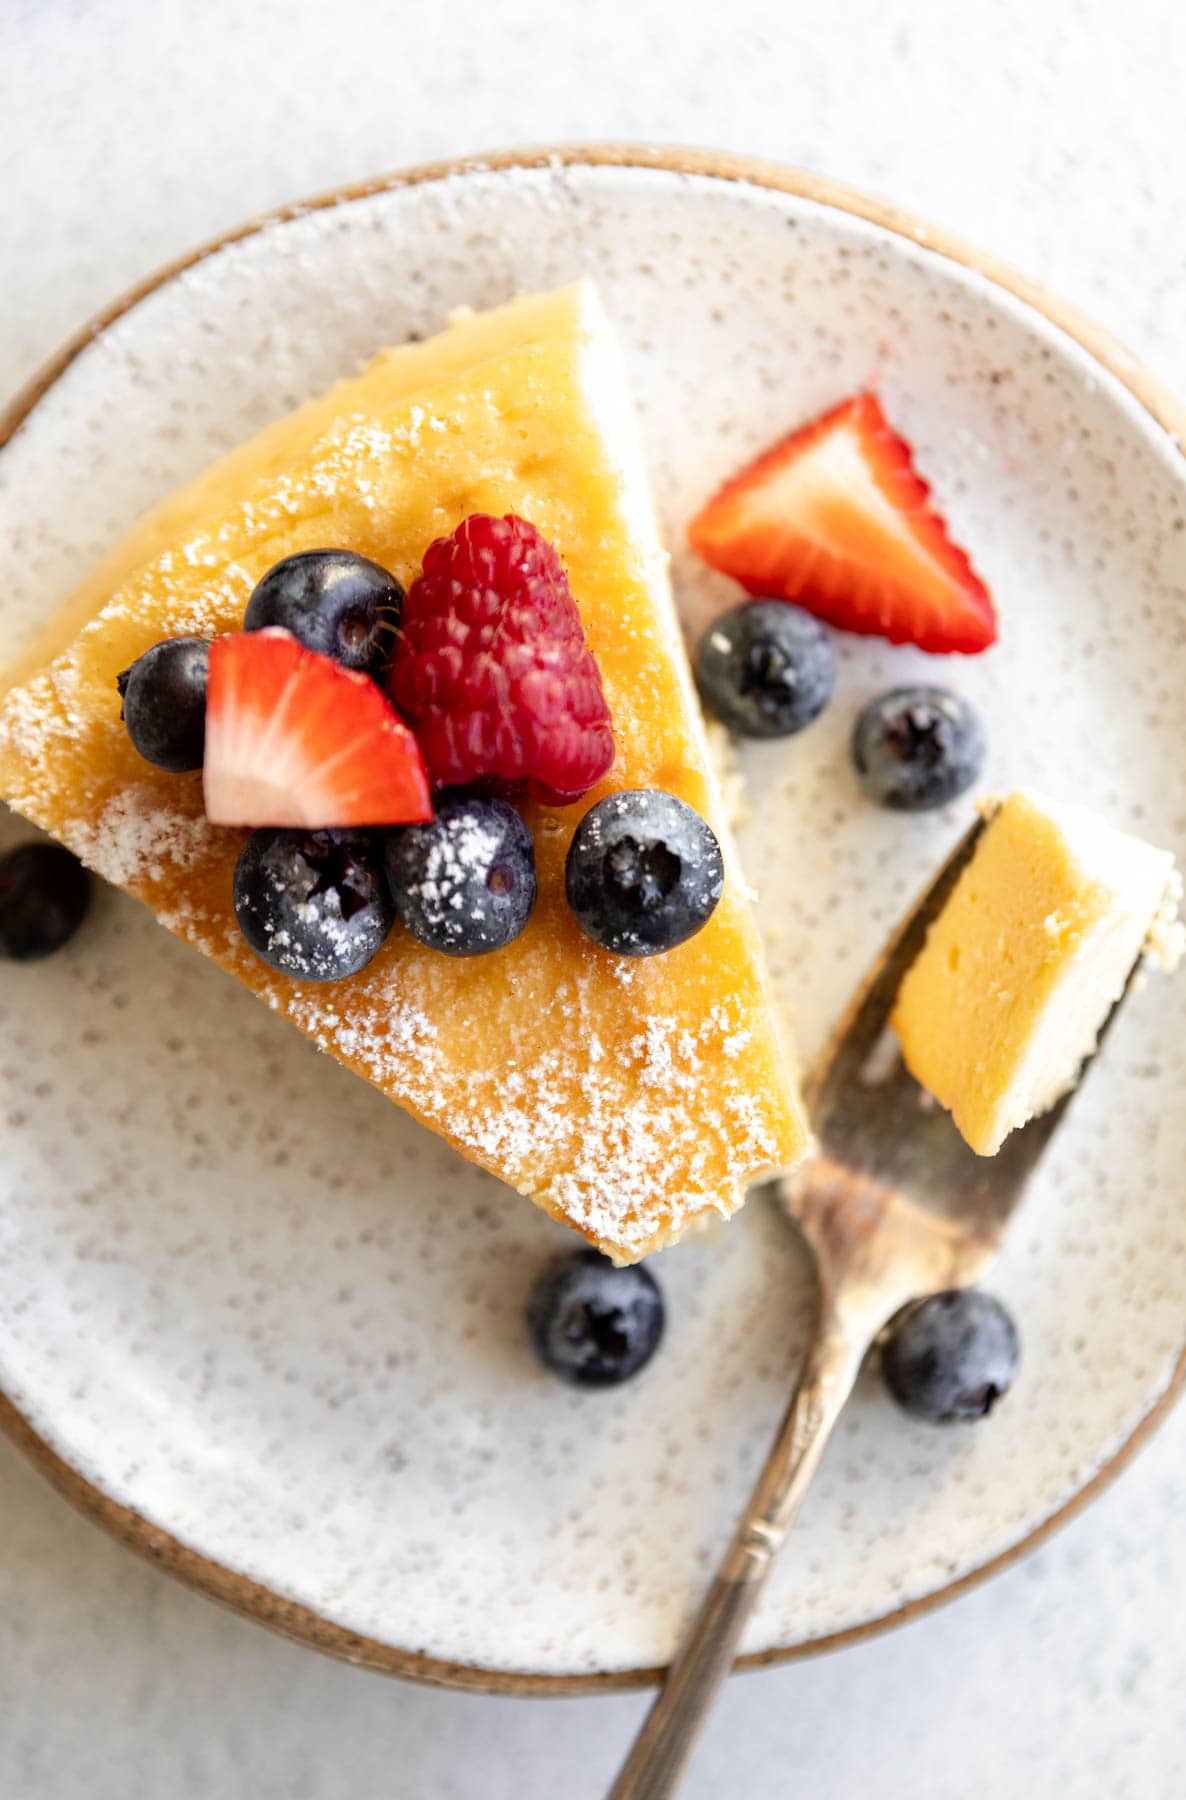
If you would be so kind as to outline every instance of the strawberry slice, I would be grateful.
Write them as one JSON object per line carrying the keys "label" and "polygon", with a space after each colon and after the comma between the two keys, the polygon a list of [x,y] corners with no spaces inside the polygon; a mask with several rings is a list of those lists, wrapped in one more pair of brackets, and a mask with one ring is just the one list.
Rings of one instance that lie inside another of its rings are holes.
{"label": "strawberry slice", "polygon": [[709,565],[735,578],[752,594],[784,596],[839,628],[915,644],[927,651],[980,653],[996,640],[996,618],[990,594],[928,500],[929,488],[915,470],[909,445],[889,427],[876,396],[864,391],[779,442],[718,491],[688,529],[691,546]]}
{"label": "strawberry slice", "polygon": [[204,766],[205,809],[210,822],[221,825],[322,828],[391,825],[424,821],[433,817],[428,779],[416,740],[370,677],[347,670],[329,657],[304,648],[287,630],[266,629],[217,639],[210,647]]}

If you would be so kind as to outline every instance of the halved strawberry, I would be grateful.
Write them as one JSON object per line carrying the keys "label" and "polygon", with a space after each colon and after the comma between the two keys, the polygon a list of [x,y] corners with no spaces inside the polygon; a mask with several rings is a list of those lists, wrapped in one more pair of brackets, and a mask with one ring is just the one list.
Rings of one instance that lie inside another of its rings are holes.
{"label": "halved strawberry", "polygon": [[929,488],[914,468],[910,446],[888,425],[876,396],[864,391],[779,442],[718,491],[688,529],[691,545],[708,564],[738,580],[752,594],[784,596],[841,629],[915,644],[927,651],[978,653],[996,641],[996,618],[991,598],[964,551],[952,542],[941,517],[928,500]]}
{"label": "halved strawberry", "polygon": [[432,818],[429,783],[416,740],[372,679],[304,647],[286,630],[266,629],[216,639],[210,647],[204,765],[205,808],[210,821],[222,825],[322,828],[405,824]]}

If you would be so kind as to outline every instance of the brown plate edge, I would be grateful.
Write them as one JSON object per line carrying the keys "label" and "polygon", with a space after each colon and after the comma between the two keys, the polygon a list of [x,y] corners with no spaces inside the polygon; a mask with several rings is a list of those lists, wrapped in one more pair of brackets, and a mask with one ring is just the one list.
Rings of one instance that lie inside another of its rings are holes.
{"label": "brown plate edge", "polygon": [[[273,224],[391,190],[472,172],[571,166],[636,167],[743,183],[793,195],[866,220],[950,261],[975,270],[1031,307],[1080,345],[1132,393],[1181,453],[1186,447],[1186,408],[1109,333],[1005,262],[889,203],[812,173],[725,152],[633,143],[577,143],[514,149],[430,163],[349,185],[261,215],[182,255],[133,286],[79,329],[0,412],[0,451],[5,447],[42,397],[84,349],[144,297],[208,256]],[[423,1683],[462,1690],[524,1696],[555,1696],[643,1688],[656,1683],[664,1671],[658,1668],[554,1675],[482,1668],[388,1645],[356,1633],[204,1556],[104,1493],[51,1449],[28,1419],[0,1392],[0,1430],[68,1500],[122,1543],[205,1595],[279,1634],[353,1664]],[[949,1583],[869,1621],[820,1637],[739,1657],[736,1667],[744,1671],[844,1647],[921,1616],[1016,1562],[1080,1512],[1120,1473],[1161,1424],[1186,1387],[1186,1344],[1163,1391],[1120,1446],[1068,1501],[1011,1546]]]}

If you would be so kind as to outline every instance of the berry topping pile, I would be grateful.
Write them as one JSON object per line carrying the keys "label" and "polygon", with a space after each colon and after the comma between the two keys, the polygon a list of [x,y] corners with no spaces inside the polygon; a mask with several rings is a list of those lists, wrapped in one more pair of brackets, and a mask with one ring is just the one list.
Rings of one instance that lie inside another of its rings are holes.
{"label": "berry topping pile", "polygon": [[577,1386],[604,1387],[618,1384],[640,1371],[658,1348],[664,1325],[664,1306],[661,1292],[653,1277],[639,1264],[618,1269],[596,1249],[581,1249],[563,1255],[546,1268],[533,1287],[527,1306],[528,1331],[535,1351],[546,1368]]}
{"label": "berry topping pile", "polygon": [[893,1397],[911,1416],[938,1424],[971,1421],[988,1414],[1013,1383],[1021,1356],[1018,1332],[1009,1312],[993,1297],[976,1289],[947,1290],[909,1306],[891,1323],[881,1348],[882,1369]]}
{"label": "berry topping pile", "polygon": [[978,717],[967,701],[941,687],[898,688],[870,702],[860,713],[853,732],[852,753],[858,777],[868,796],[891,810],[915,812],[938,808],[962,794],[978,779],[984,763],[985,741]]}
{"label": "berry topping pile", "polygon": [[431,948],[456,956],[472,956],[502,948],[520,934],[532,913],[537,887],[532,836],[519,814],[503,799],[451,793],[440,800],[434,820],[391,834],[386,851],[387,876],[399,918],[414,937]]}
{"label": "berry topping pile", "polygon": [[55,844],[34,842],[19,846],[0,857],[0,960],[37,961],[58,951],[75,935],[85,916],[90,903],[90,878],[78,860],[66,849]]}
{"label": "berry topping pile", "polygon": [[565,868],[568,901],[582,930],[597,944],[620,955],[645,956],[670,950],[699,931],[714,911],[724,889],[724,865],[719,843],[705,820],[689,805],[672,794],[655,790],[628,790],[608,796],[588,810],[572,839]]}
{"label": "berry topping pile", "polygon": [[[379,565],[346,550],[311,551],[287,558],[262,576],[247,605],[244,631],[208,641],[184,637],[154,644],[118,680],[125,725],[136,750],[159,768],[178,773],[202,767],[206,816],[213,825],[249,828],[233,880],[233,909],[245,940],[265,963],[296,980],[332,982],[360,972],[383,946],[397,920],[413,939],[447,956],[470,957],[502,950],[526,929],[538,895],[531,830],[508,795],[567,805],[607,773],[615,755],[609,710],[560,558],[530,522],[478,514],[430,546],[409,594]],[[724,888],[721,849],[705,821],[676,796],[657,791],[616,794],[594,806],[579,826],[568,861],[566,893],[583,929],[598,944],[631,957],[656,954],[681,943],[707,922]]]}
{"label": "berry topping pile", "polygon": [[568,804],[606,775],[615,757],[610,717],[596,663],[586,644],[582,625],[561,559],[532,524],[511,514],[501,519],[477,513],[427,549],[421,574],[408,590],[391,677],[391,692],[402,714],[412,723],[436,787],[453,787],[479,782],[513,792],[522,788],[543,804]]}

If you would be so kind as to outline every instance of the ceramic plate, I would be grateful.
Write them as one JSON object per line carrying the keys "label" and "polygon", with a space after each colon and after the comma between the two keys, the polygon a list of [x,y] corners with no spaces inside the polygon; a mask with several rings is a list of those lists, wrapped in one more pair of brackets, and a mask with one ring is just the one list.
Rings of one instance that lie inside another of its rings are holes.
{"label": "ceramic plate", "polygon": [[[658,1258],[671,1324],[661,1355],[621,1392],[570,1393],[533,1365],[521,1324],[527,1284],[567,1235],[325,1058],[123,898],[104,892],[83,935],[55,962],[4,970],[0,1000],[0,1379],[8,1427],[88,1509],[180,1573],[281,1628],[376,1665],[458,1682],[542,1687],[637,1677],[667,1659],[749,1485],[786,1395],[810,1314],[811,1275],[791,1230],[759,1199],[728,1228]],[[870,641],[840,639],[836,700],[804,737],[742,753],[754,816],[742,839],[776,978],[810,1059],[897,916],[967,820],[968,804],[911,821],[862,802],[846,754],[855,709],[885,685],[935,675],[971,697],[988,721],[990,787],[1030,780],[1185,853],[1186,487],[1171,403],[1113,347],[996,270],[885,210],[802,177],[706,157],[579,151],[403,176],[254,226],[155,280],[76,345],[19,405],[0,463],[0,627],[4,651],[20,641],[143,507],[224,450],[389,343],[438,329],[452,310],[593,273],[626,346],[681,603],[692,628],[731,594],[681,547],[694,506],[758,446],[872,378],[1000,602],[1001,644],[986,657],[938,662]],[[1112,1467],[1177,1384],[1186,1292],[1186,980],[1152,983],[1134,999],[1034,1187],[994,1281],[1025,1333],[1024,1371],[1012,1398],[982,1429],[938,1433],[906,1423],[867,1375],[848,1411],[745,1642],[750,1656],[780,1654],[903,1615],[1017,1549]]]}

